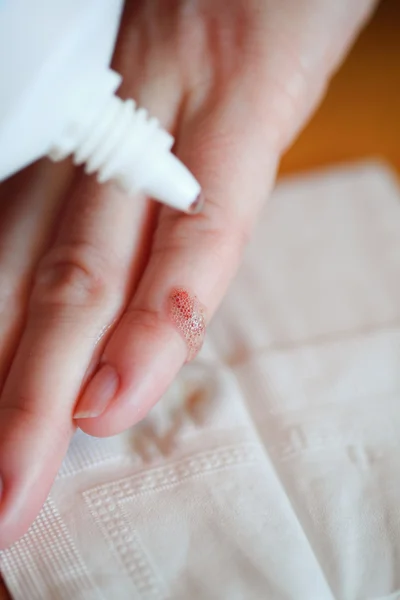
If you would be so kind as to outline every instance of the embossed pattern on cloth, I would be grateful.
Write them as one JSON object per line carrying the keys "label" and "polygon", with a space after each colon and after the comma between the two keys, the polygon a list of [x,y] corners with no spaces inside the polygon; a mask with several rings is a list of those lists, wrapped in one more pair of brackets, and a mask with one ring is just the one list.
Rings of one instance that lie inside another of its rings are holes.
{"label": "embossed pattern on cloth", "polygon": [[267,600],[353,600],[357,598],[396,600],[400,597],[400,572],[396,567],[400,550],[400,480],[392,475],[400,470],[399,436],[400,426],[400,193],[393,177],[384,166],[367,164],[310,175],[279,184],[247,249],[243,267],[221,307],[199,357],[184,368],[167,393],[140,425],[110,440],[97,440],[79,432],[40,516],[22,540],[0,554],[0,568],[14,600],[202,600],[206,598]]}
{"label": "embossed pattern on cloth", "polygon": [[[86,599],[106,600],[106,596],[99,590],[93,595],[94,584],[86,564],[71,534],[61,516],[53,500],[49,496],[39,515],[27,533],[10,548],[5,551],[1,552],[1,568],[6,579],[7,587],[14,600],[28,599],[33,600],[45,600],[54,598],[82,600]],[[28,575],[21,580],[21,573]],[[67,572],[67,576],[62,575]]]}

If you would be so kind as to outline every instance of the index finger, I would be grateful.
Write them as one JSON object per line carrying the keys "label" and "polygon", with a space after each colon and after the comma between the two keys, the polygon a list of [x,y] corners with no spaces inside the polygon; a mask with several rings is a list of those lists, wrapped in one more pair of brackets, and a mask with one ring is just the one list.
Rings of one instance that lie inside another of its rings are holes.
{"label": "index finger", "polygon": [[[80,427],[88,433],[95,435],[111,435],[133,424],[142,418],[160,397],[192,351],[192,338],[183,332],[182,323],[193,329],[194,319],[204,318],[207,324],[220,302],[239,263],[244,245],[260,207],[274,178],[277,153],[266,149],[265,138],[258,125],[243,133],[239,116],[242,109],[241,99],[226,96],[222,101],[217,102],[213,110],[197,115],[191,122],[187,122],[178,150],[188,166],[203,183],[206,199],[203,213],[190,217],[165,210],[160,220],[149,262],[139,288],[126,312],[105,348],[98,371],[88,385],[77,407],[75,416]],[[174,318],[169,309],[177,289],[182,291],[190,305],[186,321]],[[119,383],[117,391],[111,389],[109,382],[117,376]]]}

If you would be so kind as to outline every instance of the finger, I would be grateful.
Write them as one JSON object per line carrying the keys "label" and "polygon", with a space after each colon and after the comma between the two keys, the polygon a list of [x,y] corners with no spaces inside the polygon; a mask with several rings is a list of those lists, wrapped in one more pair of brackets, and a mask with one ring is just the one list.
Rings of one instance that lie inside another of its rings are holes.
{"label": "finger", "polygon": [[3,183],[0,187],[0,271],[1,275],[0,294],[0,391],[4,383],[7,372],[21,332],[34,268],[48,243],[65,189],[68,184],[70,167],[68,164],[52,165],[46,161],[41,161]]}
{"label": "finger", "polygon": [[[242,131],[240,115],[245,100],[241,94],[235,96],[227,89],[227,95],[185,121],[185,134],[179,143],[179,153],[202,183],[206,199],[204,212],[194,217],[175,214],[167,209],[163,211],[149,263],[133,300],[107,345],[101,360],[102,365],[85,390],[76,411],[79,427],[93,435],[111,435],[140,420],[157,400],[171,382],[188,355],[187,340],[182,338],[182,328],[174,326],[168,313],[168,299],[172,289],[183,288],[205,306],[208,321],[220,301],[238,265],[244,244],[251,229],[258,210],[273,179],[276,153],[267,147],[259,126]],[[118,378],[118,389],[110,393],[109,382],[113,376]],[[105,411],[99,418],[87,418],[100,407]]]}
{"label": "finger", "polygon": [[[26,325],[0,400],[0,474],[2,491],[0,519],[0,546],[7,545],[21,535],[40,509],[67,448],[73,430],[72,411],[83,382],[94,367],[106,339],[118,318],[147,261],[149,249],[147,245],[158,211],[154,204],[142,198],[128,198],[110,186],[99,187],[93,180],[84,177],[78,184],[63,213],[60,228],[52,246],[40,264],[30,302]],[[159,85],[156,77],[149,82],[151,93],[148,98],[147,86],[142,83],[149,80],[147,61],[136,68],[135,79],[129,77],[123,93],[135,97],[140,104],[145,100],[149,111],[159,118],[163,126],[173,132],[181,91],[177,85],[170,86],[162,98],[155,91]],[[117,63],[122,61],[117,49]]]}
{"label": "finger", "polygon": [[2,509],[0,517],[0,544],[4,545],[21,533],[34,517],[44,500],[67,448],[72,431],[72,409],[86,373],[90,367],[103,338],[118,316],[129,294],[130,288],[142,267],[141,262],[143,255],[132,260],[135,250],[142,245],[141,236],[145,234],[146,222],[152,217],[147,204],[137,198],[129,198],[113,189],[99,186],[90,179],[84,178],[68,202],[59,231],[52,246],[39,265],[31,297],[24,331],[0,399],[0,474],[3,488]]}
{"label": "finger", "polygon": [[[78,424],[83,430],[94,435],[111,435],[140,420],[157,400],[172,380],[188,354],[180,335],[182,327],[173,327],[166,307],[172,289],[183,288],[192,298],[189,313],[198,302],[205,306],[209,319],[218,305],[238,265],[244,243],[254,223],[260,205],[272,183],[278,157],[322,95],[328,75],[340,57],[341,51],[350,38],[365,6],[361,4],[345,27],[344,10],[337,13],[326,6],[319,11],[297,11],[287,2],[283,11],[255,10],[249,36],[240,36],[240,52],[228,43],[214,46],[211,50],[218,53],[218,74],[210,77],[211,94],[204,83],[188,99],[179,147],[180,156],[202,184],[206,197],[205,213],[192,220],[164,209],[150,261],[133,301],[107,346],[102,358],[102,366],[88,385],[77,407]],[[108,385],[111,377],[118,377],[118,389],[112,394]],[[300,18],[302,27],[293,28],[294,13]],[[335,30],[345,34],[340,42],[336,41]],[[104,411],[100,417],[87,418],[99,409]],[[320,34],[317,43],[314,35],[316,23]],[[269,34],[265,44],[265,29]]]}

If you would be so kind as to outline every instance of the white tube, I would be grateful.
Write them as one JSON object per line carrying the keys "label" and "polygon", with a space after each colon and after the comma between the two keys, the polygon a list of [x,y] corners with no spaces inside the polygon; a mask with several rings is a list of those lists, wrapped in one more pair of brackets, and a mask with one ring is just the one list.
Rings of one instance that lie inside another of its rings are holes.
{"label": "white tube", "polygon": [[46,154],[57,161],[73,153],[76,163],[86,162],[86,172],[97,171],[99,182],[113,180],[129,193],[141,191],[177,209],[190,212],[200,193],[200,186],[188,170],[171,152],[174,139],[160,127],[156,119],[149,119],[145,110],[137,108],[133,101],[123,101],[114,95],[122,77],[108,68],[117,35],[123,0],[3,0],[0,4],[0,181]]}

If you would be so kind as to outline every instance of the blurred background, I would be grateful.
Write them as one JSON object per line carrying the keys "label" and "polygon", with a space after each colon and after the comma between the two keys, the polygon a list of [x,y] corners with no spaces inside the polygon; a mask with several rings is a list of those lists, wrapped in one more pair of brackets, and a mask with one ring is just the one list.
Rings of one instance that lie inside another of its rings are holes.
{"label": "blurred background", "polygon": [[382,157],[400,172],[400,0],[382,0],[373,18],[364,30],[343,65],[334,78],[327,94],[321,106],[297,141],[286,154],[281,164],[280,174],[294,173],[335,163],[355,160],[370,157]]}

